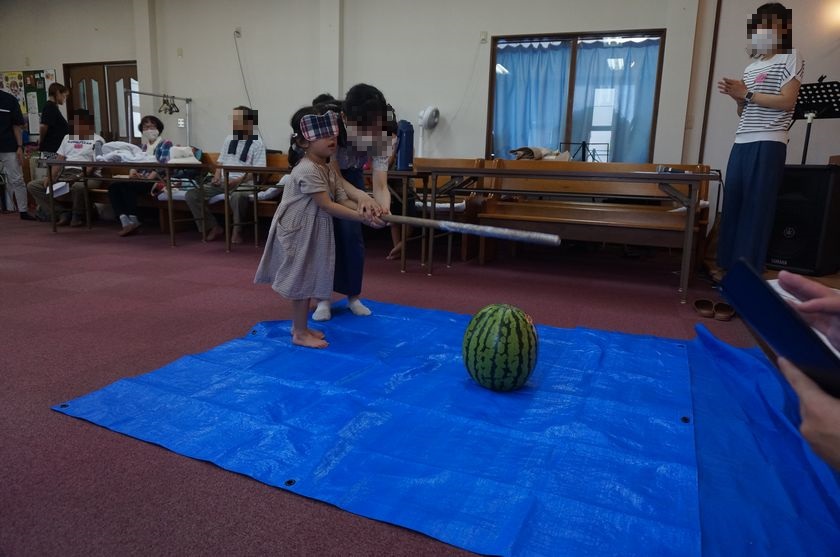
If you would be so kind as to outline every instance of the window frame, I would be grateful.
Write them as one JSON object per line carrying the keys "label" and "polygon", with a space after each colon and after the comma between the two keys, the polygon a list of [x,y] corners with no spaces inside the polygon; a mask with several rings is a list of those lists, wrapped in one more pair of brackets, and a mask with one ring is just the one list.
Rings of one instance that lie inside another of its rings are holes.
{"label": "window frame", "polygon": [[630,38],[655,37],[660,40],[656,83],[647,162],[652,162],[656,135],[666,39],[666,28],[657,29],[587,32],[543,34],[495,35],[491,37],[491,52],[489,68],[490,73],[487,110],[487,119],[485,147],[485,158],[490,159],[493,154],[493,135],[494,123],[497,55],[499,42],[529,42],[570,41],[572,45],[569,68],[569,77],[566,112],[567,116],[561,144],[569,144],[571,139],[574,99],[573,93],[576,79],[578,42],[582,40],[601,40],[612,37]]}

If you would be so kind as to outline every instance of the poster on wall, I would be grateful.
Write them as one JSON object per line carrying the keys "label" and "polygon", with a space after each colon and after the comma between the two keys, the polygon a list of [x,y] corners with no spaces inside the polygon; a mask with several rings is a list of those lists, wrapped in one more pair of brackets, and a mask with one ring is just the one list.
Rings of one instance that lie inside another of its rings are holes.
{"label": "poster on wall", "polygon": [[0,71],[0,89],[15,96],[20,104],[21,111],[27,121],[30,137],[37,137],[39,133],[40,115],[46,104],[49,86],[56,81],[56,73],[54,69],[47,70],[26,70]]}
{"label": "poster on wall", "polygon": [[45,105],[47,98],[47,91],[45,85],[45,72],[41,70],[23,72],[24,90],[28,112],[28,116],[30,135],[38,134],[40,122],[40,112]]}
{"label": "poster on wall", "polygon": [[21,112],[25,114],[26,112],[26,106],[22,71],[8,71],[4,72],[0,72],[0,78],[2,81],[1,88],[8,93],[12,94],[16,98],[20,104]]}

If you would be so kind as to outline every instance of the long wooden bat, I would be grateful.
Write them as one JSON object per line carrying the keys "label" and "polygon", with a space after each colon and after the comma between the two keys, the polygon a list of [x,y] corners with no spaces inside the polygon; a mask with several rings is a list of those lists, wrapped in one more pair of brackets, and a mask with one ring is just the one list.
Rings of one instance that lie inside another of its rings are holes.
{"label": "long wooden bat", "polygon": [[452,232],[509,240],[553,246],[560,245],[561,241],[559,235],[518,230],[500,227],[463,223],[451,221],[427,219],[388,214],[380,217],[383,221],[399,224],[405,224],[413,226],[432,228]]}

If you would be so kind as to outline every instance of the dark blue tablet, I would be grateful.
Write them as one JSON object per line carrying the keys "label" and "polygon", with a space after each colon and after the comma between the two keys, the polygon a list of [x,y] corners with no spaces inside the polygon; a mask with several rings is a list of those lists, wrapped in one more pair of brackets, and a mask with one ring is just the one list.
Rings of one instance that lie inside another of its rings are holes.
{"label": "dark blue tablet", "polygon": [[840,359],[811,328],[809,324],[745,261],[739,260],[727,273],[721,284],[724,295],[742,318],[776,353],[792,362],[824,390],[840,399]]}

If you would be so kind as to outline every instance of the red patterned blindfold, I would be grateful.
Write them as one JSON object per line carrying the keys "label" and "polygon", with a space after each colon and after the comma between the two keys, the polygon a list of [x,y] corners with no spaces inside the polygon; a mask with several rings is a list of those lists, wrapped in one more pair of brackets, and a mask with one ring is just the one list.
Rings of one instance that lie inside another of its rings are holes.
{"label": "red patterned blindfold", "polygon": [[338,114],[332,111],[329,111],[322,115],[307,115],[302,118],[300,123],[301,133],[304,139],[311,142],[320,139],[335,137],[339,134]]}

